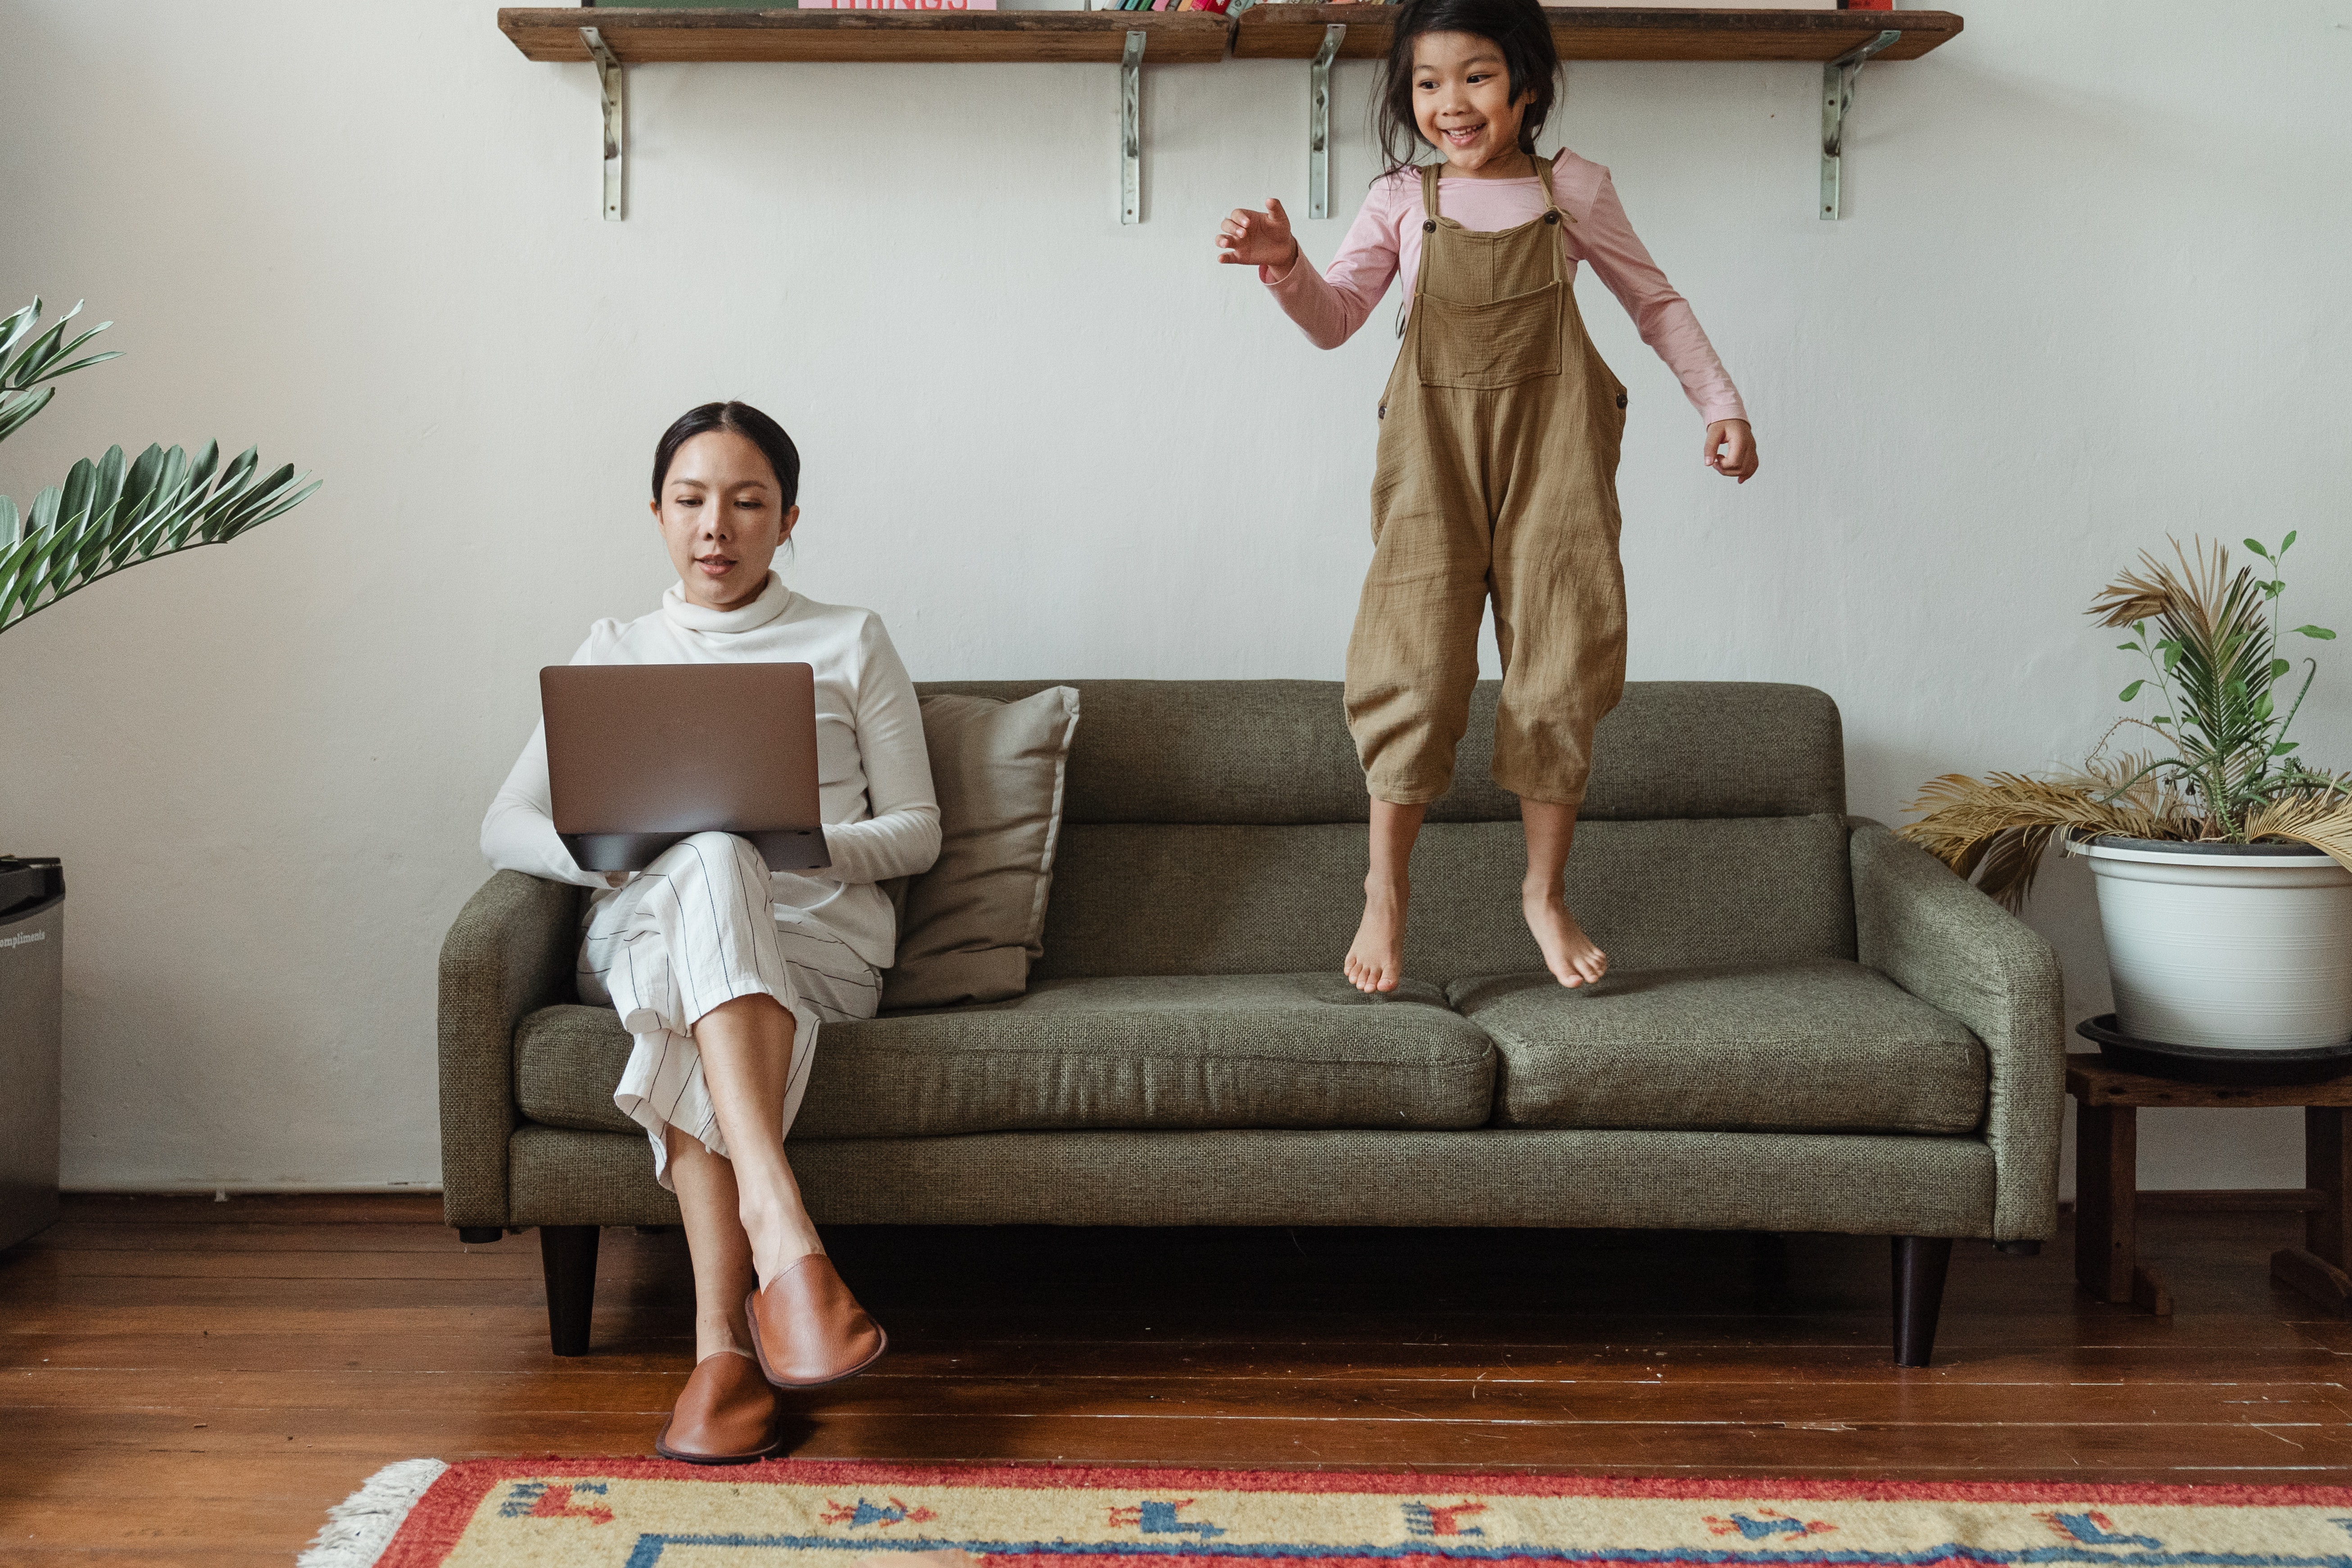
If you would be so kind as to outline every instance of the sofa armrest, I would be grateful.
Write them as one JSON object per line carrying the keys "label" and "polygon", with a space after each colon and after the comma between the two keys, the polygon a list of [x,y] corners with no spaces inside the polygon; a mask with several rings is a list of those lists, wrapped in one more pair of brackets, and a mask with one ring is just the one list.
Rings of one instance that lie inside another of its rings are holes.
{"label": "sofa armrest", "polygon": [[573,1000],[580,889],[505,869],[495,874],[468,900],[445,938],[439,957],[438,1037],[441,1147],[446,1220],[452,1226],[498,1227],[509,1222],[509,1141],[516,1122],[512,1053],[516,1027],[525,1016],[552,1003]]}
{"label": "sofa armrest", "polygon": [[2035,931],[1923,850],[1900,839],[1880,823],[1852,817],[1850,841],[1860,962],[1965,1024],[1984,1044],[1989,1058],[1990,1090],[1984,1136],[1994,1155],[1997,1183],[1993,1240],[2045,1238],[2053,1230],[2063,1097],[2064,1044],[2061,973],[2054,952]]}

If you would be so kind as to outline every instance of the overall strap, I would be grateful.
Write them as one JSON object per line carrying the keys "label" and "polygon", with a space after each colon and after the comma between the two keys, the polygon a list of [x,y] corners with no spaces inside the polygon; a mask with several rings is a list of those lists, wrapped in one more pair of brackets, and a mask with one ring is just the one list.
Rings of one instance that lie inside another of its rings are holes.
{"label": "overall strap", "polygon": [[1431,243],[1438,224],[1438,177],[1443,164],[1423,164],[1419,167],[1423,199],[1423,237],[1415,275],[1410,294],[1400,299],[1395,327],[1396,335],[1402,340],[1405,332],[1411,305],[1423,295],[1430,262]]}
{"label": "overall strap", "polygon": [[[1558,205],[1552,182],[1552,169],[1550,162],[1530,152],[1528,155],[1542,190],[1546,205],[1544,218],[1549,226],[1575,223],[1572,215]],[[1563,233],[1550,247],[1552,274],[1556,281],[1565,277],[1565,237]]]}

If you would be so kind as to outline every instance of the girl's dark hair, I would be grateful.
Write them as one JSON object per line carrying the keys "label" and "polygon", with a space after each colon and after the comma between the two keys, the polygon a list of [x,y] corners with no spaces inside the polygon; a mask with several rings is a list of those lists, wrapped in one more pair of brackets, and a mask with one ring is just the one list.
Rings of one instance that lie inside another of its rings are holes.
{"label": "girl's dark hair", "polygon": [[1496,43],[1507,65],[1510,99],[1533,91],[1520,126],[1519,149],[1531,154],[1545,120],[1555,102],[1559,63],[1550,26],[1537,0],[1405,0],[1398,13],[1380,94],[1374,100],[1374,134],[1387,163],[1383,176],[1414,165],[1426,139],[1421,136],[1413,110],[1413,47],[1416,37],[1428,33],[1457,32],[1476,35]]}
{"label": "girl's dark hair", "polygon": [[718,429],[737,434],[751,441],[767,458],[780,487],[779,512],[789,510],[795,502],[801,466],[799,453],[787,433],[765,413],[743,402],[710,402],[689,410],[669,426],[657,442],[652,477],[652,498],[658,503],[667,474],[677,450],[694,437]]}

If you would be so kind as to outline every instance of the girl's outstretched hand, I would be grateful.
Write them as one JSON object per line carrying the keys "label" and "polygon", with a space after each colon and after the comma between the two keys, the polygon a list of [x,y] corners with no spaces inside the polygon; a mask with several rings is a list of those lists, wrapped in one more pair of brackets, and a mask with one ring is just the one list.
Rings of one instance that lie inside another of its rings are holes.
{"label": "girl's outstretched hand", "polygon": [[1714,421],[1707,426],[1703,449],[1703,463],[1743,484],[1756,474],[1759,466],[1752,429],[1745,419]]}
{"label": "girl's outstretched hand", "polygon": [[1298,259],[1298,248],[1281,202],[1270,196],[1267,210],[1235,209],[1221,225],[1216,242],[1222,253],[1218,258],[1221,263],[1263,266],[1283,274]]}

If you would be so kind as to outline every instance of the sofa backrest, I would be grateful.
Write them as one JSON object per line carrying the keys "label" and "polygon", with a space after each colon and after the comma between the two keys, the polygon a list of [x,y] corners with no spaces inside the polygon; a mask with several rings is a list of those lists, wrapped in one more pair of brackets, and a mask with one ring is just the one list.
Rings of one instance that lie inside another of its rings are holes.
{"label": "sofa backrest", "polygon": [[[1360,913],[1368,802],[1336,681],[1037,681],[925,683],[919,689],[1015,699],[1059,683],[1080,689],[1081,715],[1066,791],[1065,825],[1037,977],[1172,973],[1288,973],[1336,969]],[[1765,683],[1634,681],[1595,736],[1595,768],[1566,878],[1571,907],[1622,969],[1853,955],[1841,722],[1833,701],[1812,688]],[[1517,801],[1489,778],[1496,682],[1479,683],[1451,793],[1432,806],[1415,858],[1408,973],[1433,983],[1541,966],[1515,897],[1525,864]]]}

